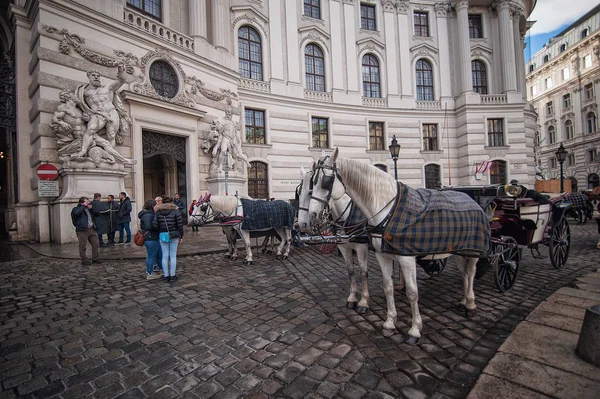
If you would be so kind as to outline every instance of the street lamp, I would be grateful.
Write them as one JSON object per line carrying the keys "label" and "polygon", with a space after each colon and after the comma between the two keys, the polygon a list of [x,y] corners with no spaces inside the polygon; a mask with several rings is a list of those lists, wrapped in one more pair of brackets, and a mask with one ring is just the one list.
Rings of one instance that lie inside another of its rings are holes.
{"label": "street lamp", "polygon": [[388,147],[392,158],[394,162],[395,179],[398,180],[397,171],[397,161],[398,159],[401,146],[397,141],[395,134],[392,139],[391,143]]}
{"label": "street lamp", "polygon": [[561,143],[558,149],[555,153],[556,158],[560,165],[560,189],[561,193],[564,192],[564,184],[563,169],[563,165],[566,159],[567,155],[568,154],[566,149],[564,148],[563,143]]}

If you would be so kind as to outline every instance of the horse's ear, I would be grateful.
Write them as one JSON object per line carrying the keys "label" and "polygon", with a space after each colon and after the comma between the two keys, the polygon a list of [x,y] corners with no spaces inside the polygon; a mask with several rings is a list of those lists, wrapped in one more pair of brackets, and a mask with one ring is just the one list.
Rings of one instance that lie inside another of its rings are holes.
{"label": "horse's ear", "polygon": [[301,167],[301,174],[302,178],[304,178],[307,172],[306,171],[304,167],[302,165]]}
{"label": "horse's ear", "polygon": [[337,146],[334,152],[332,157],[333,161],[333,163],[335,163],[339,154],[339,149]]}
{"label": "horse's ear", "polygon": [[208,193],[206,197],[205,196],[205,201],[209,201],[212,195],[211,193]]}
{"label": "horse's ear", "polygon": [[202,203],[204,200],[203,194],[202,196],[201,194],[198,200],[198,203]]}

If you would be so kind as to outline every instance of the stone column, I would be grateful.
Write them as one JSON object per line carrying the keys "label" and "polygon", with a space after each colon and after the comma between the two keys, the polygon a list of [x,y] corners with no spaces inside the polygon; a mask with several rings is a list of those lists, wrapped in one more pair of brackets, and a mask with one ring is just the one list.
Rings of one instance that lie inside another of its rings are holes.
{"label": "stone column", "polygon": [[212,9],[211,22],[213,43],[216,48],[226,52],[230,52],[230,44],[231,30],[229,18],[230,0],[212,0]]}
{"label": "stone column", "polygon": [[[283,30],[282,18],[269,18],[270,42],[270,54],[275,55],[284,54],[283,47],[283,39],[285,36]],[[270,60],[266,60],[270,62],[271,70],[271,78],[284,82],[284,64],[279,56],[272,56]],[[271,1],[269,4],[269,15],[276,15],[278,16],[283,14],[283,10],[282,3],[278,1]]]}
{"label": "stone column", "polygon": [[410,58],[410,41],[409,39],[412,35],[409,30],[412,21],[408,18],[409,0],[401,0],[396,3],[397,11],[397,16],[399,32],[398,33],[399,40],[400,62],[401,88],[401,92],[402,98],[413,96],[413,81],[412,76],[413,76]]}
{"label": "stone column", "polygon": [[344,11],[345,39],[345,44],[346,50],[345,59],[347,74],[347,88],[348,92],[361,93],[361,89],[358,84],[361,80],[361,71],[357,69],[356,48],[356,39],[355,10],[353,3],[346,0],[344,0],[343,13]]}
{"label": "stone column", "polygon": [[514,7],[511,12],[513,21],[513,32],[515,52],[516,67],[517,85],[518,92],[521,93],[523,100],[527,99],[525,71],[524,56],[524,36],[521,35],[519,25],[521,16],[523,15],[523,10],[519,7]]}
{"label": "stone column", "polygon": [[333,91],[337,91],[344,92],[344,77],[343,73],[344,67],[344,59],[343,48],[341,44],[343,39],[342,10],[341,4],[337,1],[332,1],[329,3],[330,11],[331,39],[331,43],[336,43],[336,45],[331,46],[331,50],[332,70],[335,71],[332,75],[332,85]]}
{"label": "stone column", "polygon": [[284,15],[286,32],[285,32],[287,52],[288,81],[299,84],[302,80],[300,74],[301,68],[298,48],[299,44],[298,37],[298,2],[295,0],[286,0],[285,5],[285,11]]}
{"label": "stone column", "polygon": [[207,41],[208,35],[207,25],[208,21],[207,8],[207,0],[189,0],[189,20],[190,36],[200,38],[205,41]]}
{"label": "stone column", "polygon": [[387,91],[388,97],[397,97],[399,93],[398,88],[397,61],[397,49],[396,45],[397,37],[395,29],[395,16],[396,8],[393,1],[383,1],[384,17],[384,28],[386,48],[386,68],[388,72],[387,75]]}
{"label": "stone column", "polygon": [[515,48],[513,36],[513,29],[510,12],[511,0],[499,0],[496,4],[496,8],[498,13],[500,37],[500,56],[502,68],[502,75],[503,93],[516,91],[517,87],[515,53]]}
{"label": "stone column", "polygon": [[450,70],[451,66],[450,53],[449,34],[447,20],[447,15],[448,7],[446,3],[436,3],[434,7],[436,15],[437,31],[438,35],[439,47],[440,75],[440,93],[441,97],[452,97],[451,78]]}
{"label": "stone column", "polygon": [[455,58],[459,72],[460,78],[460,94],[472,90],[472,80],[471,55],[469,29],[468,12],[469,0],[457,0],[452,4],[456,11],[457,15],[458,26],[459,52],[458,57]]}

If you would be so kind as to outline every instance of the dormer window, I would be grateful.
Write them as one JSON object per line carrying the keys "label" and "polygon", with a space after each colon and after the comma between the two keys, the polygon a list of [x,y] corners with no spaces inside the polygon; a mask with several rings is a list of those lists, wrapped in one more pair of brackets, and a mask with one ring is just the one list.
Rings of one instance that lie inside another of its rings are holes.
{"label": "dormer window", "polygon": [[566,43],[562,43],[564,44],[561,44],[559,49],[560,53],[564,52],[567,48],[567,44]]}
{"label": "dormer window", "polygon": [[543,63],[547,63],[549,61],[550,57],[551,56],[547,54],[547,56],[546,54],[543,58]]}
{"label": "dormer window", "polygon": [[589,34],[589,30],[590,29],[586,28],[581,32],[581,39],[582,39],[588,36]]}
{"label": "dormer window", "polygon": [[534,71],[535,69],[535,64],[531,64],[529,67],[529,71],[530,73]]}

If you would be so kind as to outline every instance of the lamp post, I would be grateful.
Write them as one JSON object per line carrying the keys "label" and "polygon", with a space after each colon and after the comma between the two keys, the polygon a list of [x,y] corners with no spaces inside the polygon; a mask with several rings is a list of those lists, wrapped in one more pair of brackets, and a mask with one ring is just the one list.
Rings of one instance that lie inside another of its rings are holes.
{"label": "lamp post", "polygon": [[560,189],[561,193],[564,192],[564,182],[563,169],[563,165],[566,159],[567,155],[567,151],[564,147],[562,142],[558,149],[555,153],[556,158],[560,165]]}
{"label": "lamp post", "polygon": [[397,141],[395,134],[392,139],[391,143],[388,147],[392,158],[394,162],[395,179],[396,181],[398,180],[397,171],[397,161],[398,159],[401,146]]}

